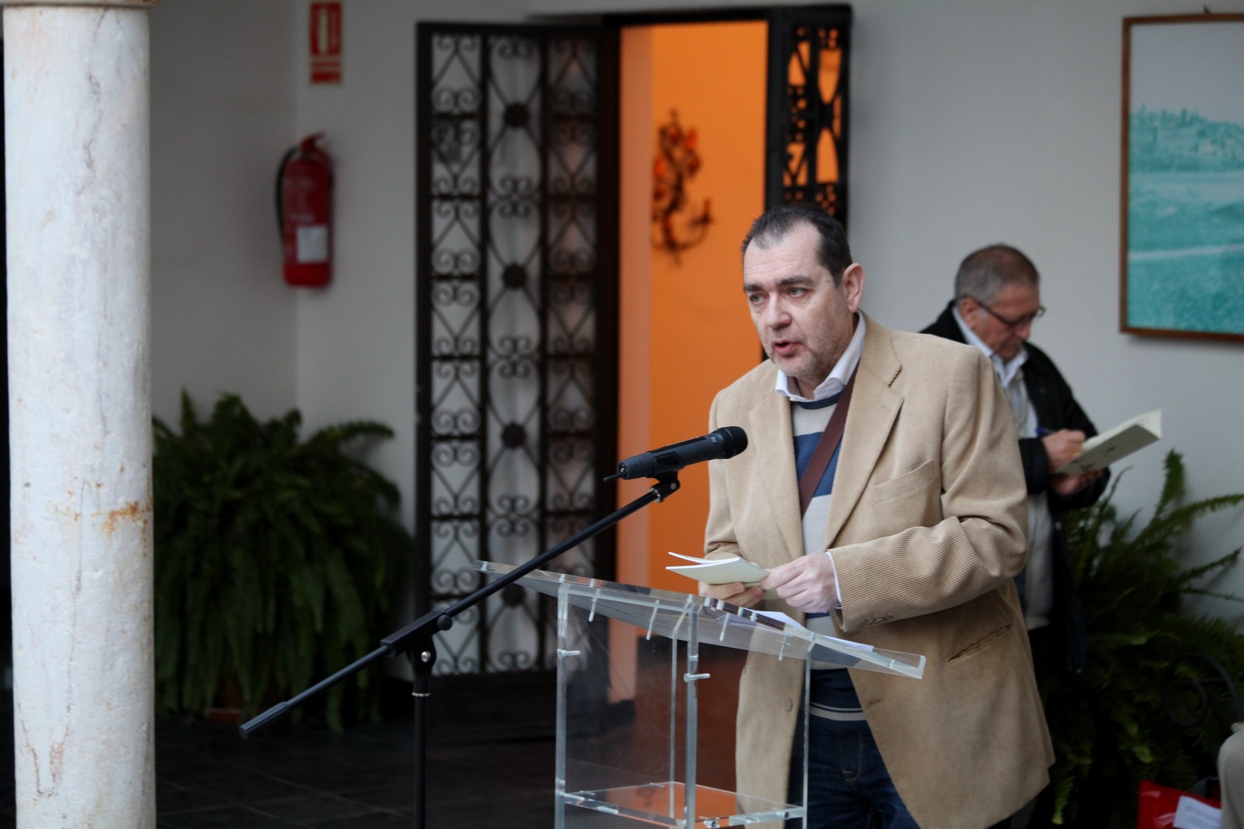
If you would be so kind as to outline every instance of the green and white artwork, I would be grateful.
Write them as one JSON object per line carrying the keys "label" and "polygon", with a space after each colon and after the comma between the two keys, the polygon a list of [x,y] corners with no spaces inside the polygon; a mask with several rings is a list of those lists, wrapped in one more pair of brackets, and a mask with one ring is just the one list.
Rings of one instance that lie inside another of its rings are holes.
{"label": "green and white artwork", "polygon": [[1149,22],[1143,18],[1130,20],[1126,138],[1126,260],[1124,270],[1124,331],[1244,339],[1244,16],[1203,16],[1198,18]]}

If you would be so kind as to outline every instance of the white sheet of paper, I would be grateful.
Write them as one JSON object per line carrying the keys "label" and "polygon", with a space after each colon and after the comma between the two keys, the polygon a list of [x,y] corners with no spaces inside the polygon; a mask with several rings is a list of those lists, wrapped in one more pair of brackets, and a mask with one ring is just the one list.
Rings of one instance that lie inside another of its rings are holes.
{"label": "white sheet of paper", "polygon": [[1135,417],[1106,432],[1086,440],[1080,455],[1056,471],[1060,474],[1079,475],[1105,468],[1111,464],[1159,440],[1161,436],[1161,410],[1155,410]]}
{"label": "white sheet of paper", "polygon": [[757,615],[766,617],[782,623],[790,625],[797,629],[805,629],[802,625],[794,620],[793,618],[781,611],[776,611],[754,610]]}
{"label": "white sheet of paper", "polygon": [[740,557],[713,559],[696,558],[672,552],[668,554],[693,564],[667,566],[667,570],[710,584],[727,584],[739,582],[749,585],[757,584],[768,575],[768,571]]}
{"label": "white sheet of paper", "polygon": [[1179,798],[1172,829],[1221,829],[1222,823],[1221,810],[1187,796]]}

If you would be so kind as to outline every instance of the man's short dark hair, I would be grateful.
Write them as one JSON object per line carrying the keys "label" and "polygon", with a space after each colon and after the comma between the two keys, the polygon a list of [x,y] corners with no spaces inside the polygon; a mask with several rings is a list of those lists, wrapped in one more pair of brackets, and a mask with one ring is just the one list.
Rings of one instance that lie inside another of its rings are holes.
{"label": "man's short dark hair", "polygon": [[819,263],[827,269],[832,276],[835,286],[839,286],[844,272],[853,263],[845,230],[839,221],[821,208],[801,203],[786,203],[767,210],[754,221],[742,244],[742,253],[746,253],[748,246],[753,243],[762,248],[768,248],[779,243],[800,224],[810,224],[819,234],[817,256]]}
{"label": "man's short dark hair", "polygon": [[986,304],[991,303],[1004,287],[1011,284],[1020,284],[1039,289],[1039,275],[1032,261],[1018,249],[1006,244],[994,244],[980,249],[968,255],[960,265],[955,282],[955,300],[960,303],[966,296]]}

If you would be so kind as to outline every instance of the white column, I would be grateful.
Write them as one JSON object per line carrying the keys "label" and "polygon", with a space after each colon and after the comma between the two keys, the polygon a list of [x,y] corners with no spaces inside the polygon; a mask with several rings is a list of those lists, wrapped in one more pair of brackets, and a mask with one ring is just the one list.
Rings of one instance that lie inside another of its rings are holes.
{"label": "white column", "polygon": [[8,278],[8,325],[16,793],[18,829],[75,827],[149,829],[155,826],[153,712],[152,532],[149,331],[149,153],[147,6],[154,2],[105,0],[89,3],[3,0]]}

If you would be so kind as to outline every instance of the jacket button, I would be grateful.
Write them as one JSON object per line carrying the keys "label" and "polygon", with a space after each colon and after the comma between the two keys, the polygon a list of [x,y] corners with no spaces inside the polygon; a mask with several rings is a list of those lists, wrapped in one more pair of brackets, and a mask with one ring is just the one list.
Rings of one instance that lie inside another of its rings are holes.
{"label": "jacket button", "polygon": [[793,703],[791,699],[787,698],[784,702],[784,710],[789,713],[793,708]]}

